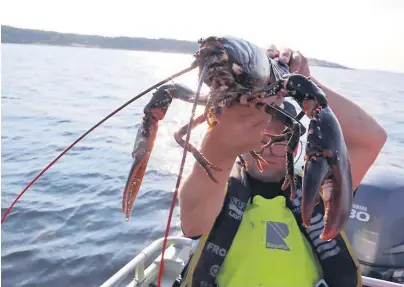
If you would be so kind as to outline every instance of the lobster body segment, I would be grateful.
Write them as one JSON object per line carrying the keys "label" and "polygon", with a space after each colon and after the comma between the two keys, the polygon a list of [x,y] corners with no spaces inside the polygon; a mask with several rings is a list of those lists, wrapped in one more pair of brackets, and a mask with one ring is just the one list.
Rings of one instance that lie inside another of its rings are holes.
{"label": "lobster body segment", "polygon": [[262,89],[268,85],[271,75],[271,67],[267,56],[264,51],[257,46],[247,41],[232,37],[212,37],[214,36],[199,41],[200,49],[194,54],[199,62],[199,73],[200,75],[206,58],[214,58],[213,62],[209,64],[207,75],[203,81],[210,89],[208,104],[205,112],[207,117],[207,122],[211,127],[217,123],[223,107],[230,107],[232,103],[240,101],[246,103],[252,94],[254,92]]}
{"label": "lobster body segment", "polygon": [[[229,37],[212,38],[223,46],[223,48],[227,54],[230,67],[236,82],[247,89],[254,90],[261,89],[268,85],[271,74],[271,67],[267,56],[264,50],[246,40],[228,36]],[[209,38],[204,41],[208,42],[213,39]]]}

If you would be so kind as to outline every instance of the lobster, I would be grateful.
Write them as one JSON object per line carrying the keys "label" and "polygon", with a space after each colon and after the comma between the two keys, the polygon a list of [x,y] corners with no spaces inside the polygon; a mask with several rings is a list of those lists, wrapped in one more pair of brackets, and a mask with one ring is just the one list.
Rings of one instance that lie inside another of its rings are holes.
{"label": "lobster", "polygon": [[[264,147],[286,140],[286,174],[282,189],[290,187],[292,200],[296,195],[293,152],[297,146],[300,137],[307,132],[300,120],[305,114],[310,120],[306,144],[302,191],[302,217],[304,226],[309,227],[314,207],[319,202],[321,193],[325,206],[324,227],[320,239],[327,240],[336,237],[342,230],[349,217],[349,212],[352,202],[352,182],[350,162],[344,138],[339,122],[328,104],[326,95],[311,79],[299,74],[289,74],[287,68],[267,56],[264,50],[246,40],[230,37],[212,37],[199,41],[200,49],[193,55],[196,59],[191,66],[199,68],[199,84],[197,92],[179,84],[162,85],[154,94],[144,109],[144,116],[136,137],[133,153],[133,162],[124,191],[122,202],[122,209],[128,222],[152,152],[158,129],[158,122],[163,119],[173,99],[178,99],[194,104],[193,115],[197,104],[205,107],[205,112],[194,120],[192,115],[189,123],[174,134],[175,141],[187,152],[192,153],[197,162],[202,166],[211,180],[215,181],[212,171],[220,169],[202,155],[189,141],[191,130],[205,121],[211,130],[219,121],[223,108],[228,108],[236,102],[257,108],[275,117],[284,123],[286,127],[281,134],[272,136],[269,142]],[[291,97],[303,109],[298,116],[294,117],[277,105],[263,103],[262,99],[274,96],[286,91],[285,97]],[[267,166],[267,162],[252,150],[250,153],[261,170]],[[200,88],[203,81],[210,89],[208,95],[200,96]],[[332,183],[332,190],[320,188],[326,181]],[[177,183],[176,194],[183,168],[182,164]],[[270,84],[270,79],[274,80],[275,84]]]}

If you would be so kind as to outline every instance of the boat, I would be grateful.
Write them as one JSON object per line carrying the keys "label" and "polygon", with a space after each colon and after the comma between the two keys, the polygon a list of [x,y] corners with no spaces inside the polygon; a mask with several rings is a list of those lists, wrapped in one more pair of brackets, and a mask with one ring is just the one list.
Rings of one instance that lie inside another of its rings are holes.
{"label": "boat", "polygon": [[[404,201],[404,172],[399,169],[389,169],[384,167],[370,170],[356,192],[350,219],[345,230],[348,239],[351,243],[362,268],[362,286],[369,287],[404,287],[404,229],[397,226],[404,226],[404,209],[400,207]],[[161,261],[161,253],[163,245],[163,238],[160,238],[149,245],[117,272],[99,287],[157,287],[158,274]],[[187,262],[192,251],[196,247],[197,241],[181,236],[168,237],[167,246],[164,257],[164,269],[161,287],[171,287]],[[369,238],[369,233],[378,234],[376,239]],[[374,277],[385,278],[389,280],[382,280]],[[403,283],[396,283],[392,281],[398,281]],[[378,220],[370,220],[374,217]]]}

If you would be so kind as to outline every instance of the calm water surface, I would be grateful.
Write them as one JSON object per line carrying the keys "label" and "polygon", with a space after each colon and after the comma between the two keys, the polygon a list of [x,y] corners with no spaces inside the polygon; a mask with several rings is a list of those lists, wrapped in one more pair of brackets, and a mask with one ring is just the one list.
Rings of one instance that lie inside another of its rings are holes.
{"label": "calm water surface", "polygon": [[[151,241],[163,236],[182,151],[173,138],[173,133],[188,121],[192,105],[175,101],[160,126],[159,134],[139,196],[130,221],[126,223],[121,208],[122,193],[131,164],[131,153],[136,132],[143,114],[143,108],[151,95],[147,95],[126,108],[86,137],[55,164],[22,197],[2,226],[2,286],[98,286],[125,264]],[[124,102],[151,85],[189,65],[193,58],[188,55],[90,49],[2,44],[2,171],[2,214],[25,185],[64,149],[89,128]],[[404,141],[404,75],[384,72],[343,70],[313,67],[312,72],[319,80],[337,90],[360,105],[380,122],[389,132],[389,140],[374,165],[404,167],[402,154]],[[175,80],[196,89],[197,81],[196,71]],[[203,126],[193,131],[191,140],[199,146],[204,130]],[[178,208],[170,232],[179,234]],[[188,154],[185,175],[195,160]]]}

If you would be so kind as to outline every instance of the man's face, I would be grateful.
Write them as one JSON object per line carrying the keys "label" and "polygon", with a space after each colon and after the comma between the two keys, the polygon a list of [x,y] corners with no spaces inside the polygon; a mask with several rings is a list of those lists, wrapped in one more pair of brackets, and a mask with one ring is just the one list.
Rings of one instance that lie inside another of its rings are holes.
{"label": "man's face", "polygon": [[[255,163],[251,155],[247,154],[243,155],[243,159],[247,160],[248,168],[248,173],[255,178],[259,179],[263,181],[278,181],[282,179],[286,174],[286,149],[287,141],[282,141],[264,149],[264,151],[259,155],[262,157],[268,162],[268,166],[263,169],[265,170],[261,173]],[[265,134],[266,133],[274,135],[279,135],[285,129],[285,125],[280,121],[274,118],[273,118],[265,130]],[[262,146],[270,140],[270,136],[262,136]],[[261,146],[254,149],[258,153],[262,150]],[[298,150],[298,146],[294,152],[294,156],[296,156]]]}

